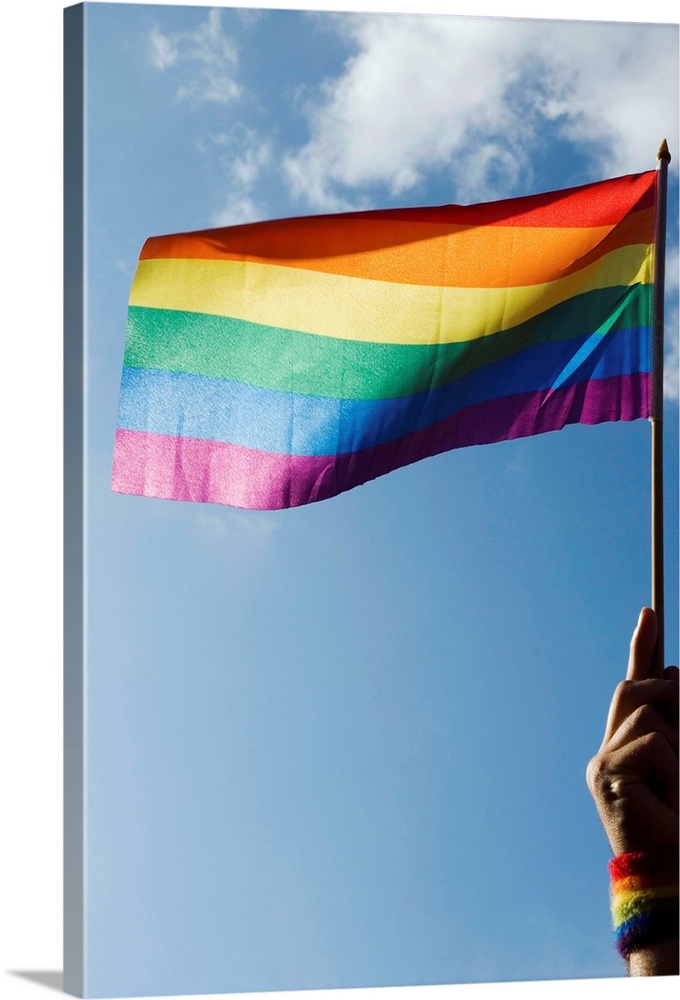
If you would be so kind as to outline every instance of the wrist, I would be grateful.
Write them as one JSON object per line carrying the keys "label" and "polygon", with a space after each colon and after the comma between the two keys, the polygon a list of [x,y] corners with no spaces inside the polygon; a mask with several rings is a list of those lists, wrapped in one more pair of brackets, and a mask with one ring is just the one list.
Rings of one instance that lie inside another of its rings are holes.
{"label": "wrist", "polygon": [[677,968],[678,912],[678,848],[674,847],[654,850],[623,853],[614,858],[609,864],[612,916],[618,951],[624,959],[630,962],[631,973],[635,975],[662,974],[662,970],[641,971],[654,965],[658,956],[664,955],[663,966],[667,964],[667,955],[675,949],[675,963]]}
{"label": "wrist", "polygon": [[644,947],[632,952],[628,960],[630,977],[640,977],[674,975],[678,975],[679,969],[679,944],[676,936],[675,940],[666,940]]}

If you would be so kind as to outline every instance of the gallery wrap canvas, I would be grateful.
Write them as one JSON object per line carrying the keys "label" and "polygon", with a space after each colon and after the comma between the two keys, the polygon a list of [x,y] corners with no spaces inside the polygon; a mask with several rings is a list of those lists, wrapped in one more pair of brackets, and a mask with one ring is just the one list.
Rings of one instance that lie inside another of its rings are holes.
{"label": "gallery wrap canvas", "polygon": [[645,419],[583,427],[435,455],[321,502],[283,510],[246,510],[220,504],[125,495],[110,488],[129,299],[141,249],[148,237],[310,215],[490,202],[654,169],[661,139],[671,147],[666,304],[667,662],[677,662],[677,279],[678,25],[85,2],[64,11],[65,151],[65,991],[80,997],[129,997],[623,978],[627,973],[612,940],[607,866],[611,853],[584,780],[586,764],[599,747],[613,690],[625,674],[628,642],[640,608],[649,602],[649,425]]}

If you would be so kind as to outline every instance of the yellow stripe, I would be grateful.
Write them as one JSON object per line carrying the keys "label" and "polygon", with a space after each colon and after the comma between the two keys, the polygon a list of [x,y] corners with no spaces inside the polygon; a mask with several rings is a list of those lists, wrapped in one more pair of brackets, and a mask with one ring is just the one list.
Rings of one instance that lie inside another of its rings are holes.
{"label": "yellow stripe", "polygon": [[663,905],[664,901],[671,901],[678,896],[678,885],[674,886],[644,890],[633,890],[616,896],[612,909],[613,922],[617,925],[624,922],[633,916],[654,908],[659,904]]}
{"label": "yellow stripe", "polygon": [[286,328],[319,335],[359,341],[425,344],[462,342],[508,329],[579,293],[611,286],[650,282],[652,278],[652,246],[641,244],[615,250],[599,261],[565,277],[543,284],[507,288],[451,288],[383,282],[250,262],[185,259],[153,259],[140,261],[131,291],[130,305],[222,315],[265,325]]}

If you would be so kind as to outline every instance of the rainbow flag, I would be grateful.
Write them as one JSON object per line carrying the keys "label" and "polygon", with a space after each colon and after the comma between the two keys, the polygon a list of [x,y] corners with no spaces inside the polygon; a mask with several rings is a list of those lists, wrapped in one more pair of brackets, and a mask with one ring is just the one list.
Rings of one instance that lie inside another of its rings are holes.
{"label": "rainbow flag", "polygon": [[456,448],[513,439],[559,429],[567,424],[627,420],[649,416],[656,170],[555,192],[477,205],[360,212],[283,220],[150,238],[143,247],[131,292],[112,481],[115,492],[179,500],[212,502],[253,509],[285,508],[329,498],[405,465]]}

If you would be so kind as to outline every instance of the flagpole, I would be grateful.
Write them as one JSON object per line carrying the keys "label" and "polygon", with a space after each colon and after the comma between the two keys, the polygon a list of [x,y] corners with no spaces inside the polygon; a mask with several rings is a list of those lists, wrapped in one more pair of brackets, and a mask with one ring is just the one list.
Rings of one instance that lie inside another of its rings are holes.
{"label": "flagpole", "polygon": [[658,626],[658,636],[654,654],[653,675],[659,677],[663,676],[665,659],[664,642],[664,544],[663,521],[663,396],[664,308],[667,176],[668,164],[671,158],[665,138],[657,154],[657,200],[654,270],[653,349],[652,359],[651,439],[651,523],[652,543],[651,564],[652,586],[652,606],[656,613]]}

